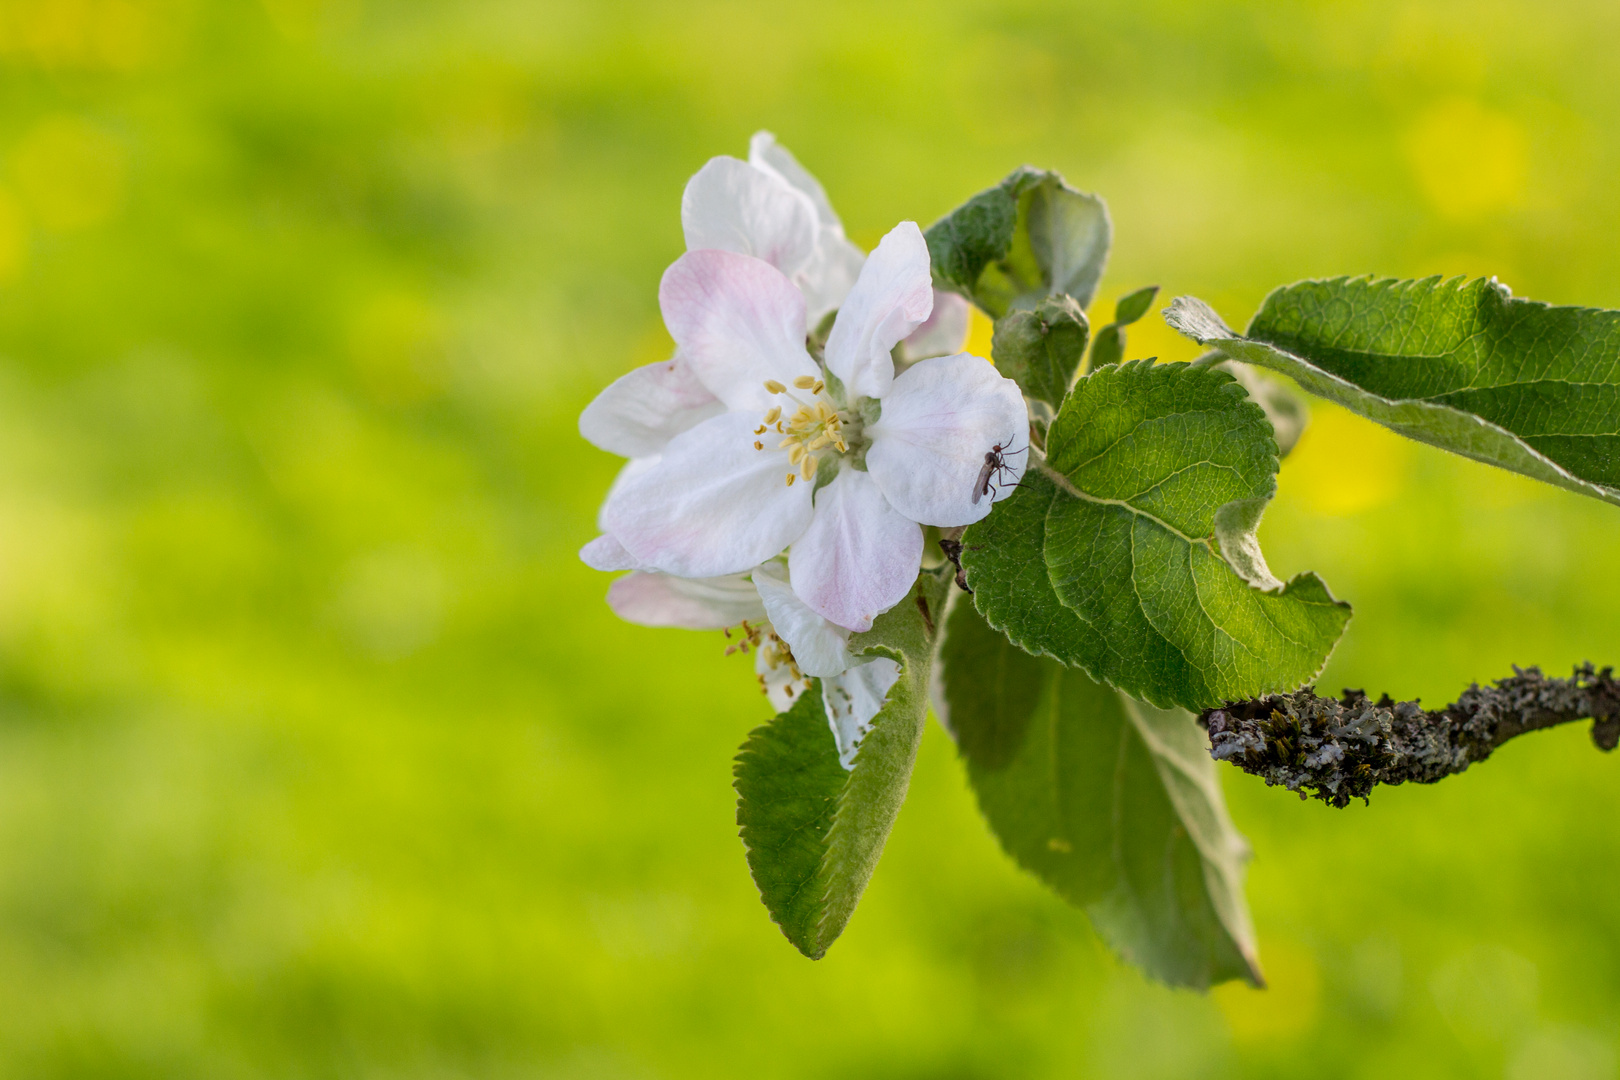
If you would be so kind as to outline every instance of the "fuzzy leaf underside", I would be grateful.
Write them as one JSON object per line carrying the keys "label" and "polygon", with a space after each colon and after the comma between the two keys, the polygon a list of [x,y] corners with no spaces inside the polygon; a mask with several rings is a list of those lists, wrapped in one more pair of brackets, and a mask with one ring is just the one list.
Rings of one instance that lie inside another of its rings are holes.
{"label": "fuzzy leaf underside", "polygon": [[1022,167],[993,188],[981,192],[931,226],[926,233],[937,286],[961,293],[997,320],[1014,308],[1034,308],[1045,296],[1068,295],[1084,308],[1094,296],[1111,245],[1111,223],[1101,198],[1070,188],[1058,173]]}
{"label": "fuzzy leaf underside", "polygon": [[1290,376],[1304,388],[1416,440],[1620,505],[1620,311],[1551,306],[1514,297],[1494,280],[1433,279],[1399,281],[1364,278],[1308,281],[1276,290],[1266,300],[1244,336],[1235,335],[1206,304],[1189,297],[1178,298],[1165,313],[1171,326],[1222,353]]}
{"label": "fuzzy leaf underside", "polygon": [[1017,383],[1026,397],[1047,403],[1055,409],[1059,406],[1084,355],[1089,334],[1089,325],[1083,310],[1072,297],[1058,295],[1044,298],[1036,308],[1014,310],[996,322],[992,343],[992,356],[999,372]]}
{"label": "fuzzy leaf underside", "polygon": [[1006,852],[1065,899],[1086,909],[1099,933],[1124,957],[1164,983],[1202,988],[1236,977],[1261,985],[1253,929],[1241,887],[1248,848],[1230,821],[1201,732],[1188,712],[1155,710],[1052,660],[1027,654],[989,626],[969,602],[955,603],[941,655],[946,712],[982,811]]}
{"label": "fuzzy leaf underside", "polygon": [[823,706],[819,679],[791,708],[749,734],[734,763],[734,783],[739,796],[738,821],[751,873],[773,919],[803,955],[818,960],[847,925],[871,876],[906,793],[926,717],[934,621],[942,612],[945,583],[933,573],[924,573],[910,596],[875,621],[872,631],[851,637],[850,650],[856,658],[885,656],[899,663],[900,675],[859,748],[852,771],[843,770]]}
{"label": "fuzzy leaf underside", "polygon": [[1021,489],[963,535],[962,562],[977,607],[993,626],[1030,653],[1047,655],[1154,705],[1196,710],[1305,683],[1319,671],[1351,614],[1314,574],[1301,574],[1285,584],[1270,575],[1253,532],[1275,489],[1276,449],[1265,414],[1226,373],[1186,365],[1137,362],[1092,373],[1078,383],[1049,429],[1046,465],[1026,472]]}

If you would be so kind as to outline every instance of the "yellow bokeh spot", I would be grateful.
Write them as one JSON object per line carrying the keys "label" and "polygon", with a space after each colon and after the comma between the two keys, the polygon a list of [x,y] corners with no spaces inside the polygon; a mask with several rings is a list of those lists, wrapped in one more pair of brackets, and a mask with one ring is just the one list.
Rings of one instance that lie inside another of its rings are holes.
{"label": "yellow bokeh spot", "polygon": [[1320,996],[1320,974],[1314,957],[1303,947],[1288,941],[1272,941],[1264,944],[1262,952],[1268,988],[1256,990],[1240,982],[1225,983],[1212,991],[1212,996],[1225,1017],[1235,1042],[1241,1045],[1261,1045],[1304,1034],[1315,1026],[1319,1014]]}
{"label": "yellow bokeh spot", "polygon": [[968,334],[963,349],[966,353],[990,359],[994,325],[991,319],[976,306],[970,305]]}
{"label": "yellow bokeh spot", "polygon": [[8,283],[17,279],[26,265],[28,253],[28,234],[25,214],[14,196],[8,191],[0,188],[0,284]]}
{"label": "yellow bokeh spot", "polygon": [[32,214],[47,228],[62,230],[82,229],[98,224],[115,214],[123,202],[127,170],[125,150],[112,135],[79,117],[55,116],[41,121],[24,136],[14,151],[12,165],[18,187]]}
{"label": "yellow bokeh spot", "polygon": [[1422,190],[1439,213],[1448,218],[1465,219],[1515,205],[1523,194],[1528,160],[1527,138],[1523,129],[1514,119],[1461,98],[1438,103],[1421,114],[1406,134],[1405,145],[1407,157]]}
{"label": "yellow bokeh spot", "polygon": [[131,0],[0,0],[0,54],[10,59],[30,60],[47,69],[65,68],[130,70],[141,66],[151,56],[157,15],[150,2]]}
{"label": "yellow bokeh spot", "polygon": [[1381,505],[1395,498],[1405,486],[1410,467],[1412,443],[1388,430],[1358,417],[1341,408],[1322,402],[1312,402],[1309,424],[1296,447],[1283,464],[1278,483],[1281,491],[1303,503],[1310,511],[1323,516],[1336,517],[1352,515]]}
{"label": "yellow bokeh spot", "polygon": [[406,291],[392,291],[374,296],[356,310],[349,324],[349,350],[362,382],[374,397],[390,404],[410,404],[428,400],[442,393],[448,383],[448,366],[445,351],[445,328],[438,312],[426,299]]}

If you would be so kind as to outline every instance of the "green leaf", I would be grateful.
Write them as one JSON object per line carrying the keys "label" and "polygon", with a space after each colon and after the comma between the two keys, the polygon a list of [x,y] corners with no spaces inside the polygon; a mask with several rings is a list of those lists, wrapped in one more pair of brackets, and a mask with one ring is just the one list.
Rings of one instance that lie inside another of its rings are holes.
{"label": "green leaf", "polygon": [[1123,359],[1125,347],[1126,335],[1124,329],[1115,323],[1108,323],[1099,330],[1093,341],[1088,369],[1094,371],[1100,368],[1119,363]]}
{"label": "green leaf", "polygon": [[1007,853],[1067,900],[1086,909],[1099,933],[1126,958],[1160,981],[1201,989],[1237,977],[1261,986],[1254,934],[1241,885],[1248,848],[1230,821],[1203,733],[1188,712],[1155,710],[1054,661],[1023,652],[990,627],[969,603],[954,603],[942,649],[944,715],[957,741],[982,812]]}
{"label": "green leaf", "polygon": [[1355,279],[1304,282],[1272,292],[1242,338],[1231,331],[1207,305],[1189,296],[1175,300],[1165,318],[1177,330],[1232,357],[1287,374],[1309,392],[1328,398],[1410,438],[1620,505],[1620,312],[1549,305],[1515,298],[1493,279],[1432,278],[1414,281]]}
{"label": "green leaf", "polygon": [[963,535],[962,563],[979,612],[1023,649],[1051,656],[1147,702],[1196,710],[1300,686],[1320,670],[1351,614],[1313,573],[1300,574],[1285,584],[1270,574],[1253,531],[1275,490],[1276,450],[1267,418],[1227,373],[1181,364],[1134,363],[1101,369],[1080,380],[1061,408],[1048,434],[1046,462],[1035,461],[1016,493]]}
{"label": "green leaf", "polygon": [[1309,410],[1300,396],[1280,381],[1261,373],[1252,365],[1224,358],[1223,354],[1213,352],[1200,360],[1212,357],[1219,362],[1212,364],[1216,369],[1227,372],[1246,390],[1250,398],[1262,408],[1272,426],[1280,457],[1285,458],[1295,446],[1308,424]]}
{"label": "green leaf", "polygon": [[1116,304],[1115,324],[1122,326],[1128,325],[1140,320],[1147,313],[1160,288],[1156,285],[1142,288],[1124,296]]}
{"label": "green leaf", "polygon": [[749,734],[734,763],[734,782],[739,798],[737,818],[750,870],[773,920],[804,955],[818,960],[846,926],[873,871],[906,794],[928,707],[928,684],[936,617],[942,611],[949,579],[925,571],[910,597],[875,621],[871,632],[851,636],[850,651],[857,658],[887,657],[900,665],[899,677],[862,742],[851,771],[840,766],[836,744],[823,703],[821,680],[788,710]]}
{"label": "green leaf", "polygon": [[1044,298],[1034,310],[1015,310],[996,322],[992,342],[992,355],[1000,373],[1015,380],[1027,397],[1046,402],[1056,408],[1062,401],[1084,354],[1090,327],[1083,310],[1072,297],[1058,295]]}
{"label": "green leaf", "polygon": [[1021,167],[1000,184],[976,195],[926,231],[937,286],[961,293],[998,320],[1013,308],[1034,309],[1044,296],[1071,295],[1083,309],[1089,304],[1102,274],[1111,241],[1111,225],[1102,199],[1070,188],[1057,173]]}

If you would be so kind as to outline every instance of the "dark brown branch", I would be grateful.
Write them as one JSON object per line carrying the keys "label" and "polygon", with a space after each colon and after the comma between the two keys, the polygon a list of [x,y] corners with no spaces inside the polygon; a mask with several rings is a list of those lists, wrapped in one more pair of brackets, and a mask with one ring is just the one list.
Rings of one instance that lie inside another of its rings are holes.
{"label": "dark brown branch", "polygon": [[1374,703],[1361,690],[1346,690],[1340,699],[1320,698],[1311,687],[1289,694],[1232,703],[1205,711],[1199,719],[1209,733],[1212,758],[1229,762],[1267,782],[1340,807],[1368,795],[1376,784],[1433,783],[1484,759],[1506,741],[1523,733],[1582,719],[1593,719],[1592,739],[1605,752],[1620,744],[1620,688],[1609,666],[1598,672],[1589,662],[1576,668],[1570,678],[1548,678],[1536,666],[1521,670],[1489,687],[1470,686],[1453,705],[1430,713],[1415,701],[1395,702],[1386,695]]}

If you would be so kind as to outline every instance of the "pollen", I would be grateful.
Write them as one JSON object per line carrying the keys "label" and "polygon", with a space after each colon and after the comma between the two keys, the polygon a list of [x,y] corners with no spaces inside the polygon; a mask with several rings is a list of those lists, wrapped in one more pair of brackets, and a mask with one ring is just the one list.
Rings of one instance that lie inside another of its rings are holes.
{"label": "pollen", "polygon": [[773,406],[765,415],[760,432],[764,431],[766,427],[775,423],[781,418],[781,408],[778,406]]}
{"label": "pollen", "polygon": [[772,394],[779,394],[784,393],[786,389],[785,385],[775,380],[766,380],[763,385],[766,390]]}
{"label": "pollen", "polygon": [[753,444],[755,450],[760,451],[764,449],[764,444],[760,441],[756,440]]}
{"label": "pollen", "polygon": [[786,486],[789,487],[793,486],[797,478],[797,473],[786,473]]}
{"label": "pollen", "polygon": [[799,376],[792,381],[795,388],[807,390],[814,388],[817,384],[818,380],[811,376]]}

